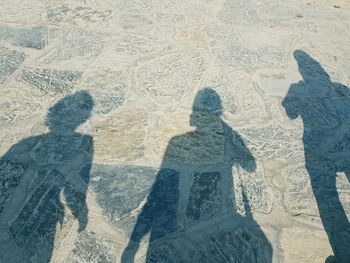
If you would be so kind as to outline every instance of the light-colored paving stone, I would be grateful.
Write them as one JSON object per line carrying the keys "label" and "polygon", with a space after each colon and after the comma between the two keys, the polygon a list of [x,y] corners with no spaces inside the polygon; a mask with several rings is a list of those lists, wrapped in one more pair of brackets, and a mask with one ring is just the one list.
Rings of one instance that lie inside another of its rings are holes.
{"label": "light-colored paving stone", "polygon": [[350,2],[343,0],[300,1],[262,0],[66,0],[2,0],[0,12],[0,263],[47,262],[85,263],[144,262],[208,262],[263,263],[326,262],[331,262],[333,243],[342,263],[349,263],[350,233],[349,130],[350,118]]}

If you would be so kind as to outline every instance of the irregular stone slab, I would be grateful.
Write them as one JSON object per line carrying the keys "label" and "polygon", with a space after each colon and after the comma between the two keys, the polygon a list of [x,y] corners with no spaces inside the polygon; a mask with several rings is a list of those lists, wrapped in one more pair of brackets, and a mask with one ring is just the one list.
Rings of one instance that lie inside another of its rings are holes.
{"label": "irregular stone slab", "polygon": [[240,46],[233,46],[228,48],[217,50],[217,57],[223,65],[236,68],[240,68],[244,67],[250,69],[262,68],[269,69],[279,69],[285,67],[284,61],[286,61],[286,56],[285,52],[281,48],[271,47],[266,47],[255,50],[248,49],[244,47]]}
{"label": "irregular stone slab", "polygon": [[156,20],[157,22],[163,24],[181,25],[185,24],[185,16],[181,14],[177,14],[161,13],[157,13],[155,14]]}
{"label": "irregular stone slab", "polygon": [[238,42],[239,38],[239,36],[237,32],[230,26],[222,24],[216,23],[209,23],[211,24],[205,26],[205,30],[208,36],[210,42],[210,46],[213,47],[217,46],[224,45],[226,46],[229,42],[233,44]]}
{"label": "irregular stone slab", "polygon": [[55,6],[49,8],[46,12],[43,20],[47,22],[56,24],[65,23],[73,24],[90,23],[99,22],[103,21],[107,19],[111,16],[112,12],[111,7],[115,3],[112,1],[104,1],[102,5],[96,2],[92,4],[88,2],[82,3],[78,1],[70,1],[63,4],[59,4]]}
{"label": "irregular stone slab", "polygon": [[[234,185],[235,197],[235,206],[238,212],[242,214],[249,212],[253,212],[257,211],[265,213],[271,213],[274,198],[273,197],[272,191],[265,180],[265,174],[263,166],[261,162],[256,162],[256,164],[249,160],[243,160],[240,162],[246,162],[245,167],[253,166],[251,170],[254,172],[249,172],[239,167],[235,166],[232,169]],[[250,211],[245,211],[248,204]]]}
{"label": "irregular stone slab", "polygon": [[[154,28],[154,22],[148,16],[141,14],[137,13],[135,14],[129,13],[125,13],[120,15],[117,20],[120,25],[123,29],[128,31],[145,32],[145,30],[150,30]],[[122,0],[125,1],[127,0]]]}
{"label": "irregular stone slab", "polygon": [[170,0],[166,0],[161,2],[159,8],[159,9],[161,13],[174,14],[184,14],[186,8],[186,4],[184,2],[180,1],[181,2],[177,2]]}
{"label": "irregular stone slab", "polygon": [[271,262],[272,254],[272,249],[270,244],[260,229],[256,227],[251,227],[249,228],[243,227],[227,232],[220,233],[209,237],[197,246],[193,258],[191,262],[230,262],[234,263],[239,262],[256,263]]}
{"label": "irregular stone slab", "polygon": [[61,5],[48,9],[46,12],[46,17],[43,19],[49,21],[47,22],[57,23],[61,22],[67,15],[72,10],[66,5]]}
{"label": "irregular stone slab", "polygon": [[26,48],[30,48],[40,50],[44,49],[48,44],[52,40],[58,37],[57,30],[53,28],[41,26],[37,27],[18,27],[0,26],[0,40],[6,40],[10,41],[12,45]]}
{"label": "irregular stone slab", "polygon": [[138,0],[129,1],[127,0],[120,0],[122,1],[118,1],[117,6],[116,6],[119,11],[122,11],[130,13],[142,13],[151,11],[154,7],[152,6],[154,5],[152,0],[144,0],[146,1]]}
{"label": "irregular stone slab", "polygon": [[230,101],[233,97],[238,105],[238,110],[236,111],[234,116],[239,118],[241,122],[246,123],[248,122],[256,126],[258,122],[262,122],[269,117],[266,102],[267,97],[264,97],[262,92],[258,83],[254,82],[251,78],[251,74],[240,70],[235,70],[228,73],[225,77],[230,85],[227,96],[223,95],[222,96],[224,104],[226,100]]}
{"label": "irregular stone slab", "polygon": [[115,245],[112,241],[104,239],[96,235],[94,232],[85,231],[80,233],[69,256],[63,262],[70,263],[93,263],[97,262],[106,263],[112,263],[116,262],[115,251]]}
{"label": "irregular stone slab", "polygon": [[310,179],[305,167],[303,166],[293,166],[289,167],[283,171],[283,175],[285,179],[286,185],[286,189],[284,195],[284,205],[289,213],[296,216],[301,214],[315,216],[319,215],[317,206],[313,191],[310,183]]}
{"label": "irregular stone slab", "polygon": [[114,224],[122,217],[130,213],[137,208],[148,195],[157,173],[156,169],[148,167],[128,165],[94,165],[90,174],[90,183],[89,187],[94,193],[95,199],[98,204],[102,208],[103,214],[106,220]]}
{"label": "irregular stone slab", "polygon": [[256,25],[264,22],[260,17],[255,7],[252,2],[245,0],[243,1],[235,0],[233,1],[224,1],[220,11],[217,15],[217,18],[221,21],[226,24],[243,25]]}
{"label": "irregular stone slab", "polygon": [[179,42],[186,43],[186,44],[194,47],[203,49],[207,50],[211,47],[210,46],[209,40],[206,32],[202,27],[196,26],[185,26],[187,27],[183,27],[176,30],[176,34],[175,39]]}
{"label": "irregular stone slab", "polygon": [[124,71],[113,71],[109,69],[98,69],[88,73],[80,85],[85,90],[87,90],[94,99],[94,110],[96,113],[105,114],[111,111],[124,105],[126,94],[128,90],[129,86],[129,76],[128,72]]}
{"label": "irregular stone slab", "polygon": [[28,166],[26,165],[17,164],[6,160],[0,160],[0,216],[6,206],[6,205],[12,196],[13,193],[19,184],[22,178],[28,170]]}
{"label": "irregular stone slab", "polygon": [[25,23],[32,24],[38,24],[42,23],[41,16],[47,7],[47,3],[45,3],[40,0],[4,0],[2,3],[2,11],[0,15],[0,20],[5,21],[10,23],[25,24]]}
{"label": "irregular stone slab", "polygon": [[165,52],[169,51],[174,48],[172,43],[165,41],[161,41],[156,38],[148,38],[143,36],[128,34],[126,34],[121,36],[121,38],[117,41],[114,51],[120,54],[133,56],[138,55],[142,55],[150,53],[159,52]]}
{"label": "irregular stone slab", "polygon": [[4,47],[0,47],[0,84],[1,84],[7,80],[9,76],[13,74],[22,63],[26,57],[27,56],[23,53],[18,52]]}
{"label": "irregular stone slab", "polygon": [[198,82],[205,69],[205,61],[199,54],[176,53],[157,58],[141,64],[136,68],[136,79],[137,89],[143,94],[150,98],[157,103],[178,103],[184,95],[186,93],[190,91]]}
{"label": "irregular stone slab", "polygon": [[[6,134],[9,126],[18,125],[17,128],[20,126],[28,126],[27,119],[33,119],[38,115],[43,114],[43,102],[41,98],[24,87],[14,87],[11,86],[1,89],[1,93],[6,93],[6,96],[0,96],[0,131],[2,131],[2,134]],[[28,116],[28,112],[31,112],[31,117]],[[4,128],[4,130],[1,129]]]}
{"label": "irregular stone slab", "polygon": [[[44,109],[45,107],[45,102],[39,94],[33,90],[29,89],[25,84],[16,82],[14,85],[6,85],[1,90],[2,94],[6,94],[6,96],[0,96],[0,155],[4,154],[17,142],[18,142],[32,134],[36,135],[32,128],[41,121],[44,122],[43,118],[45,117],[46,113]],[[46,126],[42,125],[41,133],[46,131]],[[30,111],[31,115],[27,115]]]}
{"label": "irregular stone slab", "polygon": [[101,54],[106,40],[106,34],[100,32],[90,31],[83,29],[79,28],[75,28],[65,33],[64,41],[60,44],[51,49],[50,52],[39,60],[47,64],[56,62],[61,61],[66,61],[75,58],[80,59],[86,59],[88,60],[97,56]]}
{"label": "irregular stone slab", "polygon": [[[292,71],[291,72],[285,71],[277,71],[273,70],[273,72],[265,71],[255,76],[256,80],[259,84],[260,87],[268,97],[273,98],[283,98],[287,93],[291,83],[295,83],[300,81],[300,73]],[[278,108],[282,108],[279,101],[277,106]],[[285,112],[285,109],[280,109],[284,112]]]}
{"label": "irregular stone slab", "polygon": [[326,233],[322,230],[315,229],[311,229],[296,227],[292,227],[290,228],[282,229],[281,237],[280,242],[281,248],[283,252],[284,262],[307,263],[312,263],[325,262],[327,257],[333,254],[333,253],[330,247]]}
{"label": "irregular stone slab", "polygon": [[152,47],[147,44],[148,40],[144,37],[140,36],[128,35],[124,35],[117,43],[115,50],[118,53],[132,55],[137,55],[144,54],[152,50]]}
{"label": "irregular stone slab", "polygon": [[72,90],[81,76],[81,73],[76,71],[60,70],[49,69],[41,68],[35,68],[27,67],[23,70],[22,77],[22,81],[39,90],[44,93],[52,96],[61,95],[66,95],[70,94]]}
{"label": "irregular stone slab", "polygon": [[219,183],[221,179],[221,176],[219,172],[205,172],[201,173],[197,172],[192,176],[194,177],[192,185],[190,191],[189,200],[187,205],[186,214],[187,217],[192,220],[197,220],[215,216],[221,212],[221,207],[222,197],[219,186]]}
{"label": "irregular stone slab", "polygon": [[120,160],[135,160],[141,158],[144,154],[146,135],[146,131],[148,124],[148,113],[143,110],[139,110],[135,109],[126,111],[104,120],[98,121],[92,124],[93,127],[91,132],[94,139],[94,159],[104,162]]}
{"label": "irregular stone slab", "polygon": [[304,153],[302,141],[302,131],[298,130],[287,130],[279,126],[269,126],[271,127],[254,128],[250,128],[239,130],[239,133],[246,139],[248,148],[249,148],[255,158],[261,160],[273,159],[282,160],[288,160],[293,159],[304,160]]}

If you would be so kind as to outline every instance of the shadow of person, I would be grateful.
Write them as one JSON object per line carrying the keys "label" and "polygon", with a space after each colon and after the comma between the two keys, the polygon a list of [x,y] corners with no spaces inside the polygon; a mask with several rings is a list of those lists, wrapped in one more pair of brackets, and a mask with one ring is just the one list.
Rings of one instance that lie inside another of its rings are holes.
{"label": "shadow of person", "polygon": [[304,126],[303,138],[306,168],[310,177],[311,185],[316,199],[319,212],[323,225],[334,253],[338,261],[342,263],[350,262],[350,235],[346,233],[350,227],[348,219],[339,198],[336,185],[337,172],[343,172],[349,181],[350,157],[350,92],[347,87],[338,83],[331,82],[329,75],[325,71],[318,62],[306,53],[300,50],[295,50],[294,56],[298,64],[299,70],[304,79],[296,84],[292,84],[282,104],[285,109],[287,114],[290,119],[295,119],[299,116],[302,118]]}
{"label": "shadow of person", "polygon": [[[172,138],[169,142],[161,166],[149,195],[138,217],[128,244],[121,258],[121,263],[133,262],[141,241],[144,236],[149,233],[149,243],[145,262],[262,262],[272,262],[272,249],[270,244],[263,233],[250,215],[245,217],[235,212],[235,198],[232,173],[232,166],[240,167],[248,172],[254,172],[256,168],[255,158],[249,152],[240,136],[221,120],[222,110],[221,99],[215,91],[209,88],[204,88],[197,93],[193,106],[193,111],[190,117],[190,124],[195,130]],[[250,214],[250,209],[246,194],[242,193],[246,211]],[[242,229],[249,226],[255,231],[245,233]],[[172,241],[171,250],[162,248]],[[217,246],[221,241],[222,247]],[[229,238],[227,242],[222,239]]]}
{"label": "shadow of person", "polygon": [[[79,232],[85,229],[88,219],[88,209],[85,201],[87,188],[89,181],[89,172],[93,154],[93,141],[91,136],[79,133],[74,130],[89,118],[94,104],[91,96],[84,90],[62,99],[49,110],[46,123],[49,128],[49,133],[24,139],[12,147],[0,160],[0,172],[6,179],[5,187],[0,192],[2,202],[4,202],[2,218],[11,222],[9,231],[11,235],[3,245],[8,244],[8,251],[11,255],[11,242],[15,243],[16,250],[12,252],[11,262],[49,262],[52,256],[58,223],[62,227],[73,223],[71,215],[70,219],[65,218],[65,205],[69,207],[74,218],[78,220]],[[18,256],[22,250],[22,259]]]}

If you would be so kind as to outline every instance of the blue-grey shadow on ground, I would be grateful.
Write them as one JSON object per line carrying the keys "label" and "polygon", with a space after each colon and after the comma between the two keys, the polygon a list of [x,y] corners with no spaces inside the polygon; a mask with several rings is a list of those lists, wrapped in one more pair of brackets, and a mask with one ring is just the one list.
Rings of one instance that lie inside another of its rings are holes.
{"label": "blue-grey shadow on ground", "polygon": [[[172,138],[169,142],[159,171],[147,199],[138,216],[128,243],[121,258],[121,263],[134,262],[136,253],[143,238],[149,233],[148,249],[145,258],[145,262],[242,262],[251,263],[255,262],[266,263],[272,262],[272,247],[266,237],[250,214],[249,202],[243,187],[243,199],[246,216],[237,213],[235,206],[235,190],[233,184],[232,166],[240,167],[248,172],[254,172],[256,168],[256,162],[240,136],[221,119],[222,111],[222,104],[219,96],[212,88],[204,88],[197,93],[193,106],[193,111],[190,118],[190,124],[195,130]],[[193,230],[202,224],[206,224],[205,228],[200,231]],[[251,227],[255,231],[245,232],[245,227]],[[189,245],[193,240],[198,243],[198,247]],[[190,236],[191,242],[185,239]],[[169,247],[163,249],[164,244]]]}
{"label": "blue-grey shadow on ground", "polygon": [[[11,223],[9,228],[12,238],[24,256],[23,262],[47,263],[51,260],[58,224],[68,226],[73,223],[72,219],[64,219],[65,211],[61,195],[63,194],[66,204],[69,208],[74,218],[78,220],[79,232],[84,230],[88,221],[88,209],[86,203],[86,194],[89,181],[89,175],[93,154],[93,142],[92,137],[75,131],[77,127],[89,118],[94,104],[92,97],[86,91],[80,91],[59,101],[49,109],[46,123],[49,128],[49,133],[24,139],[12,146],[8,152],[0,159],[0,174],[4,183],[0,193],[1,208],[0,213],[6,214],[15,211],[11,217]],[[20,188],[27,193],[22,197]]]}
{"label": "blue-grey shadow on ground", "polygon": [[329,76],[319,63],[306,53],[300,50],[295,50],[294,56],[298,64],[299,70],[304,79],[296,84],[292,84],[282,104],[285,109],[287,114],[290,119],[296,119],[299,115],[303,121],[304,127],[303,139],[306,169],[310,177],[311,185],[316,199],[319,212],[322,222],[337,261],[341,263],[346,263],[350,262],[350,224],[340,200],[336,185],[337,173],[343,173],[350,181],[350,91],[348,87],[331,81]]}

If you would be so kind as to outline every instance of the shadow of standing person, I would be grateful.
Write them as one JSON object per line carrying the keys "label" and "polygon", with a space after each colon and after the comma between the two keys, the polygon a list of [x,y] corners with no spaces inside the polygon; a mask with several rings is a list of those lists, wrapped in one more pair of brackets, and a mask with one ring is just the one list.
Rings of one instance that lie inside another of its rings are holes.
{"label": "shadow of standing person", "polygon": [[[150,233],[149,243],[145,261],[149,262],[254,262],[267,263],[272,261],[272,247],[258,226],[250,215],[243,217],[235,211],[235,202],[232,172],[232,166],[240,167],[249,172],[255,171],[256,167],[255,160],[239,135],[221,120],[222,110],[221,99],[213,89],[205,88],[197,93],[193,106],[193,111],[190,117],[190,124],[195,130],[172,138],[168,144],[159,173],[144,206],[138,217],[128,244],[121,258],[122,263],[133,262],[142,238],[148,233]],[[241,237],[243,242],[233,241],[237,244],[224,244],[225,248],[214,245],[211,237],[219,231],[231,231],[244,227],[250,224],[256,231],[259,238],[255,239],[246,234],[247,240]],[[196,239],[202,244],[210,246],[205,253],[213,251],[210,257],[203,256],[196,246],[191,248],[187,243],[189,235],[192,243]],[[163,254],[159,246],[169,241],[177,243],[176,249],[170,253],[176,257]],[[243,193],[246,212],[250,214],[250,209],[246,195]],[[157,243],[157,239],[162,239]]]}
{"label": "shadow of standing person", "polygon": [[[8,187],[1,190],[2,197],[7,203],[4,207],[2,217],[13,221],[9,228],[11,236],[6,243],[15,242],[17,248],[21,249],[23,255],[19,262],[29,262],[42,263],[50,262],[52,256],[58,223],[62,226],[68,222],[64,220],[65,212],[64,205],[68,206],[79,225],[78,231],[84,231],[88,221],[88,209],[86,203],[86,193],[89,180],[89,172],[93,154],[93,141],[91,136],[79,133],[74,130],[89,118],[94,104],[91,96],[84,90],[62,99],[50,109],[46,121],[50,132],[38,136],[27,138],[12,146],[8,152],[1,158],[0,163],[1,174],[6,178]],[[16,177],[11,172],[15,173],[19,166],[26,167],[26,172]],[[17,255],[12,258],[10,262],[16,262]],[[13,253],[21,254],[19,249]],[[9,198],[12,189],[13,198]],[[66,200],[62,201],[61,193]]]}
{"label": "shadow of standing person", "polygon": [[345,233],[350,230],[350,224],[339,198],[336,185],[337,172],[344,172],[348,180],[350,180],[350,125],[350,92],[347,87],[338,83],[331,82],[329,75],[325,71],[318,62],[306,53],[300,50],[295,50],[294,56],[298,64],[299,70],[303,78],[303,80],[291,86],[282,104],[285,109],[287,114],[290,119],[295,119],[299,116],[302,118],[304,126],[303,140],[304,146],[306,168],[310,177],[311,185],[316,199],[320,217],[337,261],[341,263],[346,263],[350,262],[350,235]]}

